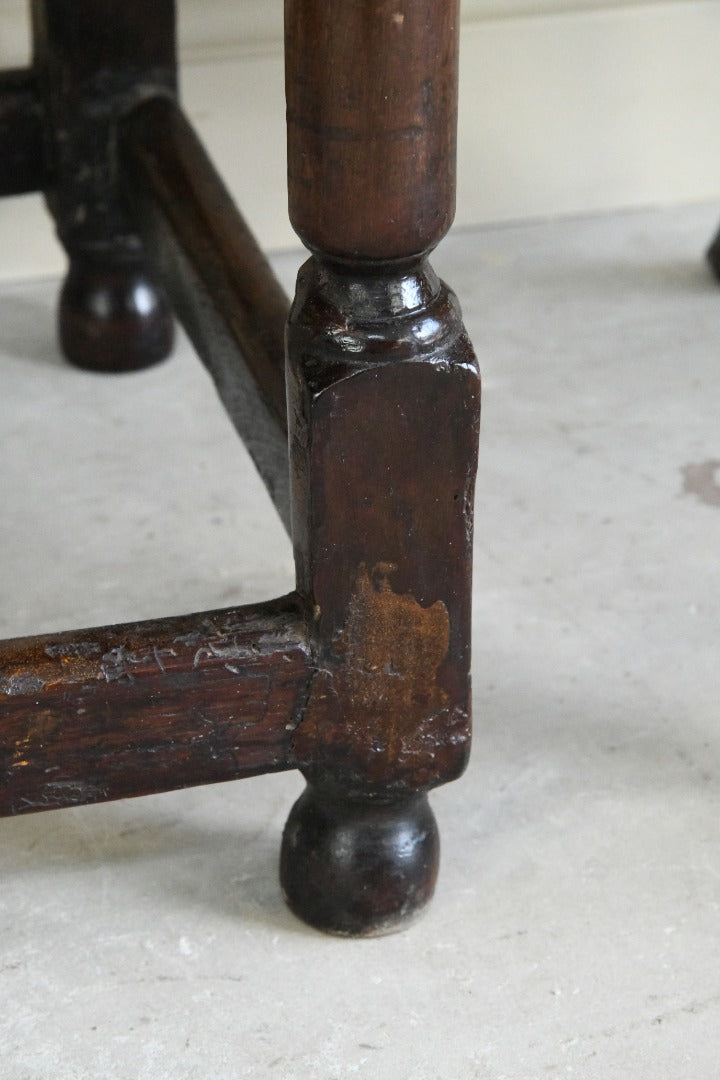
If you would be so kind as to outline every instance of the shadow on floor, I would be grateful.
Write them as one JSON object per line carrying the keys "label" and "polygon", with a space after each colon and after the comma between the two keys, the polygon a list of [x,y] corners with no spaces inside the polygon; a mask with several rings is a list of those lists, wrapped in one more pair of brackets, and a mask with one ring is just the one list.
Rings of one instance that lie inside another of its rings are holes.
{"label": "shadow on floor", "polygon": [[209,820],[207,810],[195,805],[192,795],[184,810],[168,814],[162,796],[139,801],[109,804],[1,821],[2,875],[7,886],[26,890],[37,877],[45,888],[52,875],[66,880],[82,874],[90,891],[96,886],[95,870],[111,877],[126,893],[127,902],[139,901],[150,892],[160,897],[159,903],[195,909],[204,908],[234,921],[303,934],[315,933],[291,916],[284,903],[277,878],[281,832],[271,813],[265,823],[242,826],[243,796],[239,791],[224,799],[225,812],[236,810],[238,825]]}
{"label": "shadow on floor", "polygon": [[[0,296],[0,351],[10,357],[56,367],[65,365],[56,340],[55,315],[46,302],[42,302],[22,292],[18,286]],[[28,286],[28,294],[33,288]]]}

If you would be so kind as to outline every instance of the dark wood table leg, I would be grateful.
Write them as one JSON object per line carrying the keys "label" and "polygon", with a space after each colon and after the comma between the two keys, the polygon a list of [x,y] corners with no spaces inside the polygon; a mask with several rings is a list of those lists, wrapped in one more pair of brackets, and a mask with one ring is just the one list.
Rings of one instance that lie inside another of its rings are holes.
{"label": "dark wood table leg", "polygon": [[707,251],[707,259],[716,278],[720,279],[720,231],[719,229]]}
{"label": "dark wood table leg", "polygon": [[415,914],[432,895],[438,865],[438,833],[425,792],[463,772],[470,740],[470,625],[472,514],[480,399],[478,369],[454,296],[432,271],[426,256],[448,230],[454,213],[454,164],[457,88],[458,8],[456,0],[356,0],[285,0],[290,210],[294,227],[313,255],[300,272],[288,330],[288,390],[294,537],[299,592],[307,598],[316,667],[292,749],[309,785],[290,815],[283,841],[280,876],[290,906],[310,924],[339,934],[387,933]]}
{"label": "dark wood table leg", "polygon": [[109,372],[139,369],[165,358],[172,348],[173,320],[163,289],[149,271],[118,181],[113,129],[118,116],[142,95],[175,92],[174,3],[170,0],[33,0],[34,68],[47,109],[46,148],[51,185],[46,190],[47,201],[69,257],[69,269],[58,304],[60,342],[68,359],[80,367]]}

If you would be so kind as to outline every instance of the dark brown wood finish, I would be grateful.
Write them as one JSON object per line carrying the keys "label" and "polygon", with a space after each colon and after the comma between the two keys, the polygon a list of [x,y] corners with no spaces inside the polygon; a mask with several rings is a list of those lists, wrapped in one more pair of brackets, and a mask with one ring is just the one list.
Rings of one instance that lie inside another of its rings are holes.
{"label": "dark brown wood finish", "polygon": [[302,613],[296,596],[253,607],[215,611],[189,616],[0,642],[0,816],[110,800],[292,768],[291,739],[306,696],[310,667]]}
{"label": "dark brown wood finish", "polygon": [[34,68],[47,110],[46,153],[53,181],[46,191],[48,205],[56,221],[58,234],[69,255],[70,268],[59,302],[59,336],[66,356],[78,366],[107,372],[133,370],[161,360],[172,350],[173,320],[162,288],[146,268],[141,244],[120,186],[114,156],[114,126],[119,116],[133,103],[151,94],[175,92],[174,0],[122,0],[32,0]]}
{"label": "dark brown wood finish", "polygon": [[187,119],[173,100],[158,98],[136,107],[122,123],[120,147],[128,194],[134,203],[145,246],[169,292],[175,310],[215,382],[221,400],[248,449],[288,530],[290,526],[290,513],[284,337],[289,301]]}
{"label": "dark brown wood finish", "polygon": [[285,832],[281,873],[289,903],[307,922],[338,933],[383,933],[414,913],[431,895],[437,866],[437,839],[424,791],[459,775],[467,759],[470,731],[469,675],[472,508],[479,415],[479,376],[455,298],[433,273],[424,256],[446,231],[453,215],[457,56],[457,4],[432,0],[350,4],[327,0],[286,0],[290,208],[294,226],[316,255],[301,270],[288,333],[288,387],[293,499],[293,531],[300,592],[309,599],[318,669],[292,746],[310,784]]}
{"label": "dark brown wood finish", "polygon": [[[463,771],[468,747],[472,504],[479,401],[477,369],[455,299],[427,266],[412,272],[364,280],[337,274],[313,260],[302,270],[289,333],[291,424],[294,493],[293,528],[300,591],[310,597],[314,612],[314,634],[323,658],[294,744],[301,760],[315,772],[338,771],[345,789],[413,791],[451,779]],[[402,307],[398,297],[412,296],[417,306]]]}
{"label": "dark brown wood finish", "polygon": [[13,195],[42,190],[49,182],[44,143],[44,111],[34,71],[30,69],[18,69],[0,73],[0,189],[0,195]]}
{"label": "dark brown wood finish", "polygon": [[290,217],[299,236],[310,249],[345,258],[385,260],[419,254],[435,246],[451,226],[455,203],[455,158],[457,103],[458,0],[286,0],[286,46],[291,53],[287,69],[288,161]]}
{"label": "dark brown wood finish", "polygon": [[426,792],[461,773],[468,756],[472,513],[480,398],[479,374],[455,298],[426,260],[453,218],[458,0],[286,0],[289,203],[293,224],[313,255],[301,270],[287,328],[287,365],[282,362],[286,298],[176,102],[172,0],[33,0],[34,70],[0,76],[0,142],[18,145],[0,164],[0,193],[42,186],[71,261],[60,304],[60,337],[73,363],[99,370],[128,370],[156,361],[169,349],[172,322],[147,254],[168,282],[178,310],[294,537],[298,593],[261,606],[0,643],[0,813],[12,814],[99,801],[298,767],[309,784],[289,816],[281,850],[281,881],[291,908],[313,925],[340,934],[386,933],[413,916],[432,895],[438,867],[439,835]]}

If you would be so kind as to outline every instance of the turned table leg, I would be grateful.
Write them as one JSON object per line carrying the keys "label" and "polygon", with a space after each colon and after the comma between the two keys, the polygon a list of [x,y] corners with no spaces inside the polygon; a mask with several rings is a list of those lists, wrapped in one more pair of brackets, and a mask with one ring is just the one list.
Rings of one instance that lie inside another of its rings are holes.
{"label": "turned table leg", "polygon": [[456,0],[357,0],[285,0],[290,212],[294,227],[313,255],[300,272],[287,336],[288,415],[291,456],[293,533],[299,590],[307,602],[316,666],[292,749],[309,785],[290,815],[283,841],[280,876],[289,904],[303,919],[325,930],[356,935],[390,931],[421,909],[433,892],[438,862],[438,834],[426,792],[460,774],[467,760],[470,734],[469,692],[472,511],[479,415],[479,375],[455,297],[433,272],[426,255],[445,234],[453,218],[458,13]]}
{"label": "turned table leg", "polygon": [[68,359],[80,367],[109,372],[140,369],[166,357],[172,348],[173,319],[164,291],[148,269],[119,183],[112,131],[118,116],[141,96],[159,92],[174,93],[175,79],[173,0],[122,0],[33,0],[34,65],[48,112],[46,152],[53,181],[45,196],[69,259],[69,270],[60,295],[58,320],[61,345]]}

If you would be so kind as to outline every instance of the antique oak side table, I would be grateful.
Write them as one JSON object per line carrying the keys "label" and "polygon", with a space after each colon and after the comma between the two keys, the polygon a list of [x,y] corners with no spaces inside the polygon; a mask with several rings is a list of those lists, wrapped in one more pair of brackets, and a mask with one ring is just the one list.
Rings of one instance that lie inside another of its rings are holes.
{"label": "antique oak side table", "polygon": [[172,346],[172,309],[186,328],[292,537],[297,569],[296,592],[260,605],[0,642],[0,813],[8,815],[115,799],[286,769],[301,768],[308,784],[285,826],[280,861],[281,885],[292,909],[315,927],[343,934],[385,933],[419,911],[432,894],[438,865],[438,833],[426,792],[462,773],[468,754],[472,511],[479,415],[479,375],[456,300],[426,258],[451,225],[454,203],[459,0],[285,0],[289,200],[291,222],[309,251],[291,307],[177,102],[173,0],[32,0],[34,57],[30,68],[0,73],[0,195],[42,190],[70,262],[59,300],[59,337],[69,362],[95,371],[122,372],[163,360]]}

